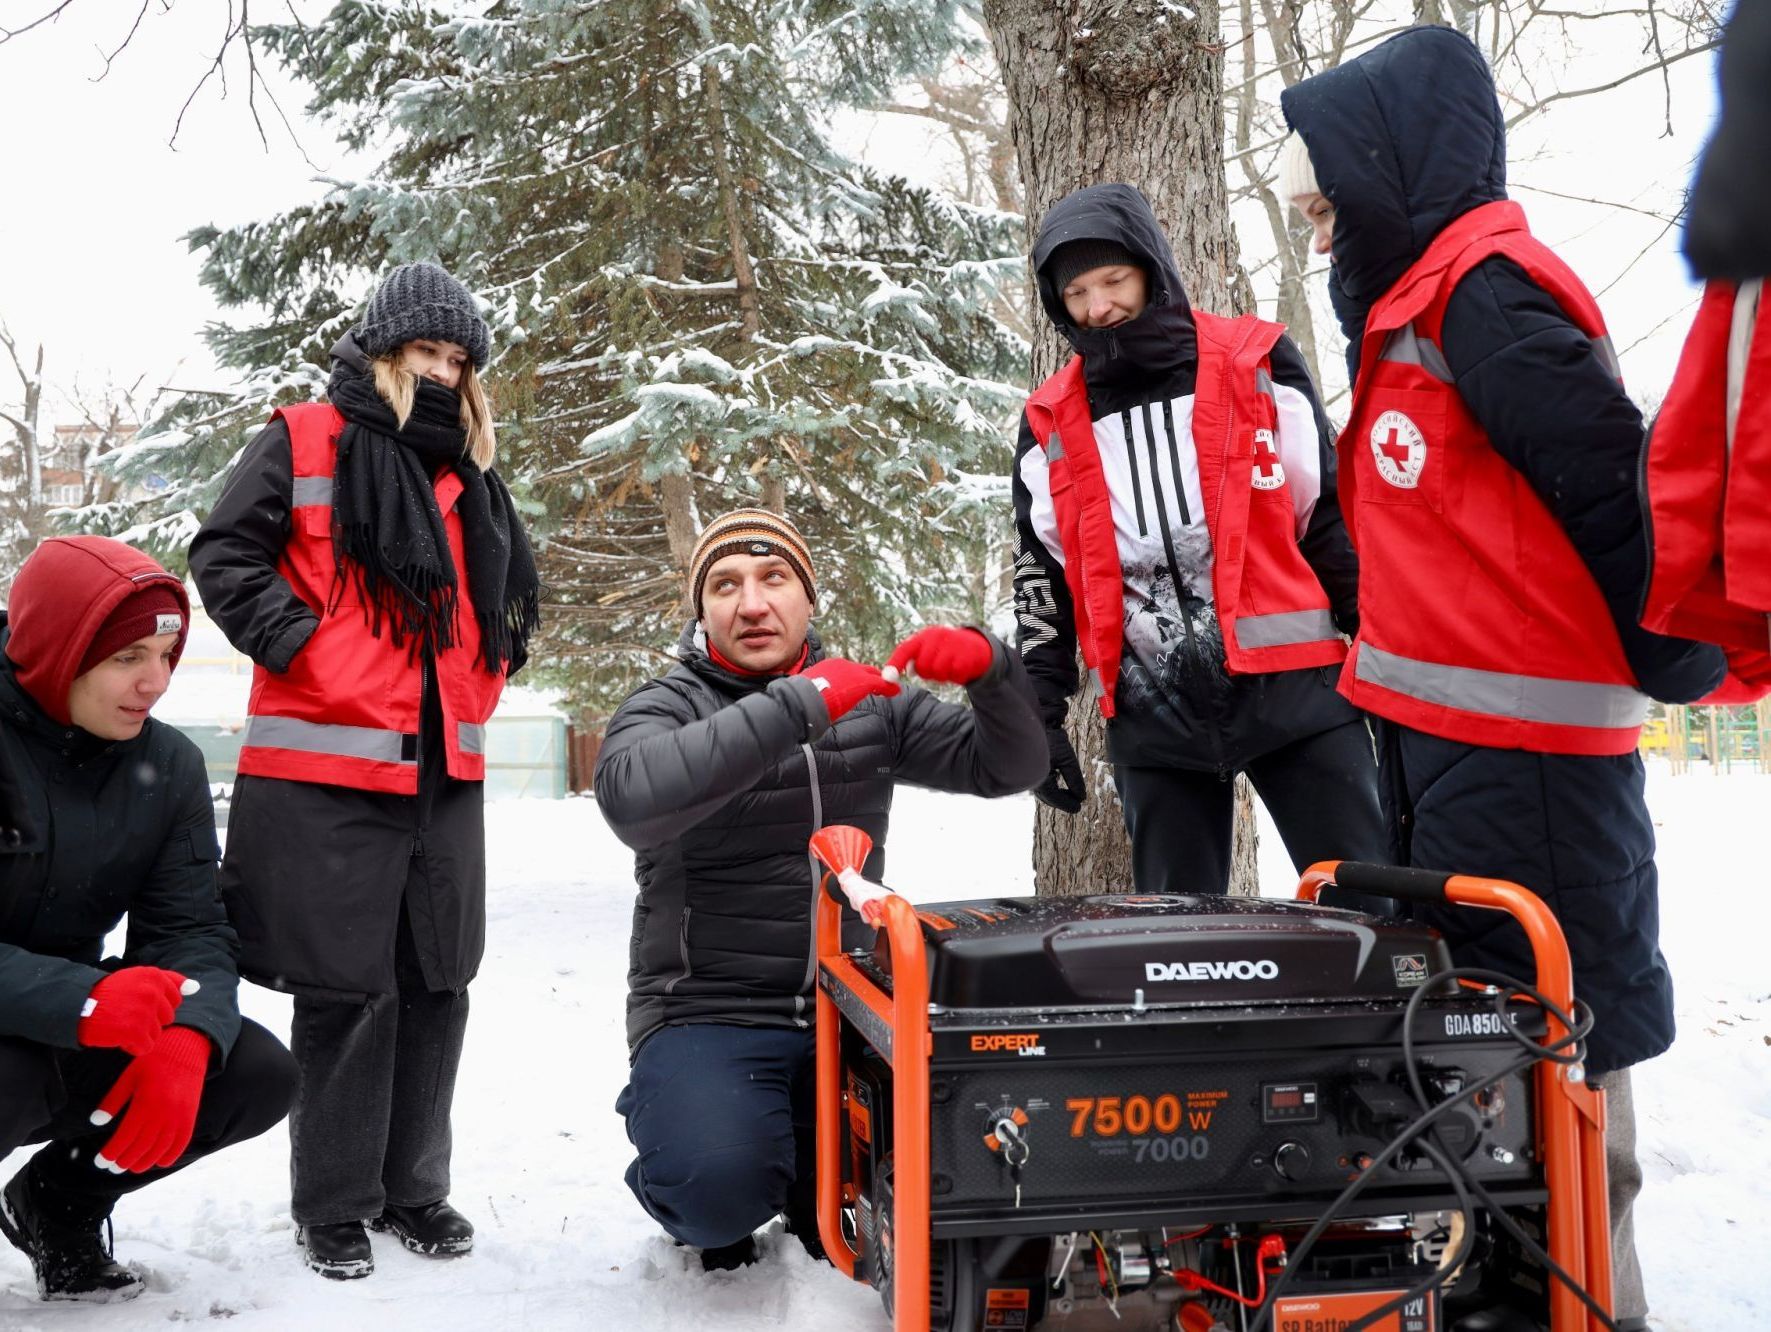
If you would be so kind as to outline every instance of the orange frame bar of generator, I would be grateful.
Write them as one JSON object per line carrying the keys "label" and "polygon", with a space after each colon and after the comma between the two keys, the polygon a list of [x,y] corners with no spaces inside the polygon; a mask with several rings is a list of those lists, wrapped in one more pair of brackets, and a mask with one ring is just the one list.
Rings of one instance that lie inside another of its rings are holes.
{"label": "orange frame bar of generator", "polygon": [[[829,874],[823,875],[815,923],[819,966],[850,989],[892,1033],[891,1052],[878,1051],[892,1067],[893,1243],[892,1257],[894,1325],[898,1332],[929,1332],[930,1212],[929,1064],[932,1050],[928,1024],[927,959],[919,920],[911,903],[896,895],[882,900],[882,926],[890,951],[894,987],[889,995],[860,971],[841,949],[841,908],[828,892]],[[840,1014],[821,983],[816,991],[816,1113],[817,1207],[820,1238],[835,1267],[853,1279],[858,1257],[841,1228],[841,1155]]]}
{"label": "orange frame bar of generator", "polygon": [[[1607,1176],[1604,1149],[1606,1119],[1604,1093],[1581,1080],[1569,1079],[1570,1066],[1542,1060],[1537,1067],[1537,1143],[1545,1174],[1549,1256],[1608,1313],[1614,1308]],[[1473,876],[1451,875],[1443,888],[1445,900],[1458,905],[1505,911],[1522,925],[1534,954],[1537,990],[1572,1016],[1573,990],[1571,962],[1563,931],[1541,898],[1517,883]],[[1567,1285],[1550,1277],[1551,1332],[1602,1332],[1605,1325]],[[1297,897],[1314,903],[1323,887],[1334,883],[1339,860],[1310,865],[1300,880]],[[1546,1013],[1546,1045],[1561,1039],[1569,1031],[1554,1015]]]}

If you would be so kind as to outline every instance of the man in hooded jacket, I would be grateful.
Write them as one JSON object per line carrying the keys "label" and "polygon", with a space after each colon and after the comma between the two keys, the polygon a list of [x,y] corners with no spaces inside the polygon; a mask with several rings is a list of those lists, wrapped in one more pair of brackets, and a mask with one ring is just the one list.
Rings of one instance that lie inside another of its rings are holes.
{"label": "man in hooded jacket", "polygon": [[874,839],[863,873],[880,881],[893,792],[899,782],[978,796],[1001,796],[1029,789],[1046,770],[1032,694],[1018,660],[994,637],[976,629],[929,625],[898,645],[889,665],[965,689],[968,707],[898,684],[875,667],[828,655],[809,624],[816,595],[812,553],[791,521],[765,509],[739,509],[707,524],[691,557],[687,592],[695,614],[679,639],[677,666],[633,691],[609,721],[593,779],[598,807],[617,836],[634,849],[637,885],[627,1006],[631,1077],[617,1103],[637,1152],[626,1179],[638,1202],[677,1240],[699,1249],[706,1269],[727,1269],[755,1260],[754,1230],[783,1210],[802,1243],[816,1254],[812,1116],[816,955],[812,917],[821,875],[808,850],[810,834],[829,823],[858,826]]}
{"label": "man in hooded jacket", "polygon": [[[1337,504],[1333,435],[1300,354],[1280,326],[1252,318],[1224,319],[1191,309],[1168,241],[1146,199],[1129,184],[1102,184],[1074,191],[1046,211],[1031,255],[1045,312],[1077,355],[1032,394],[1022,421],[1012,486],[1018,542],[1015,582],[1019,650],[1039,697],[1052,765],[1038,798],[1067,813],[1081,808],[1085,783],[1064,727],[1080,647],[1107,722],[1107,751],[1131,840],[1136,887],[1143,892],[1224,892],[1229,878],[1233,775],[1246,770],[1298,867],[1327,858],[1382,860],[1385,850],[1370,737],[1362,717],[1334,690],[1334,671],[1357,624],[1357,568]],[[1344,893],[1337,905],[1377,907],[1377,902]]]}
{"label": "man in hooded jacket", "polygon": [[[294,1088],[294,1064],[280,1042],[237,1010],[236,942],[216,888],[217,837],[204,762],[192,741],[147,715],[167,686],[185,641],[191,612],[182,584],[150,558],[117,541],[94,536],[47,540],[23,563],[0,621],[0,774],[11,773],[10,812],[0,818],[0,1157],[27,1143],[45,1142],[0,1191],[0,1232],[30,1259],[42,1299],[104,1302],[130,1298],[145,1288],[141,1273],[114,1261],[100,1235],[120,1198],[224,1147],[262,1133],[285,1115]],[[105,938],[127,916],[123,956],[101,960]]]}
{"label": "man in hooded jacket", "polygon": [[[1623,389],[1601,315],[1580,280],[1528,231],[1520,208],[1505,197],[1505,128],[1488,68],[1476,46],[1452,29],[1423,26],[1284,92],[1283,111],[1304,144],[1312,180],[1292,194],[1333,262],[1329,289],[1348,341],[1355,400],[1340,440],[1342,490],[1361,563],[1361,627],[1342,678],[1343,692],[1377,718],[1382,794],[1398,863],[1519,881],[1542,897],[1560,920],[1574,960],[1575,991],[1595,1012],[1585,1068],[1607,1088],[1616,1308],[1622,1328],[1645,1328],[1645,1306],[1629,1208],[1639,1186],[1627,1068],[1666,1049],[1673,1036],[1672,983],[1658,944],[1654,841],[1636,744],[1649,697],[1685,702],[1708,693],[1724,675],[1719,650],[1645,631],[1635,622],[1649,563],[1635,483],[1642,417]],[[1416,911],[1445,933],[1456,961],[1530,979],[1533,969],[1523,932],[1503,913],[1420,906]]]}

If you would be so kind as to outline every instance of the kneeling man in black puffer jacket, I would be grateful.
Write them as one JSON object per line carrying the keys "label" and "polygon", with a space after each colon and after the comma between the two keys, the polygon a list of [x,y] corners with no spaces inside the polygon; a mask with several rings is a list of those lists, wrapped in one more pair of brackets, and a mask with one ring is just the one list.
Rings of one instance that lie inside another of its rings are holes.
{"label": "kneeling man in black puffer jacket", "polygon": [[638,1153],[625,1178],[643,1207],[679,1242],[700,1249],[707,1269],[732,1268],[755,1260],[754,1231],[781,1211],[806,1248],[818,1253],[813,1195],[814,915],[819,880],[806,845],[815,829],[835,822],[861,827],[875,840],[864,873],[879,879],[894,785],[900,781],[969,795],[1000,796],[1029,789],[1047,775],[1047,748],[1031,687],[1015,655],[982,630],[931,627],[901,645],[892,660],[911,659],[920,678],[965,686],[970,708],[895,683],[873,667],[827,655],[808,627],[816,595],[811,554],[792,523],[773,512],[742,508],[707,525],[692,556],[688,589],[696,617],[679,641],[677,667],[637,689],[617,710],[607,729],[594,778],[598,804],[615,833],[635,850],[638,881],[626,1018],[633,1070],[617,1104]]}

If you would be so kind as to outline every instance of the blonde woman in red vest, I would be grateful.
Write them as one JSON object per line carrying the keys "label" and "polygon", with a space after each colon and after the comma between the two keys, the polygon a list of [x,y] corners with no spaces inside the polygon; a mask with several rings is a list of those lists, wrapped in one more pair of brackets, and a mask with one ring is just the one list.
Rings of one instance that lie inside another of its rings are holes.
{"label": "blonde woman in red vest", "polygon": [[[1650,633],[1635,624],[1649,558],[1635,488],[1642,418],[1624,391],[1601,314],[1580,279],[1528,230],[1521,208],[1506,198],[1504,124],[1488,69],[1477,47],[1452,29],[1423,26],[1284,92],[1281,104],[1298,136],[1288,191],[1332,261],[1330,290],[1348,340],[1355,399],[1339,442],[1342,496],[1360,559],[1361,627],[1341,680],[1344,693],[1378,720],[1379,756],[1397,863],[1516,880],[1538,893],[1559,917],[1572,951],[1576,991],[1595,1011],[1585,1069],[1608,1087],[1617,1310],[1622,1328],[1645,1328],[1646,1305],[1631,1234],[1630,1205],[1638,1186],[1627,1068],[1664,1050],[1673,1037],[1672,983],[1658,945],[1654,841],[1636,746],[1649,695],[1675,702],[1705,695],[1724,673],[1719,650]],[[1456,961],[1529,979],[1534,969],[1520,929],[1500,913],[1417,907],[1447,937]]]}
{"label": "blonde woman in red vest", "polygon": [[[1333,687],[1356,617],[1357,568],[1337,507],[1331,431],[1301,355],[1278,325],[1254,318],[1226,319],[1191,308],[1166,236],[1144,196],[1118,183],[1086,187],[1054,203],[1042,220],[1031,256],[1046,313],[1077,354],[1031,395],[1024,414],[1012,484],[1018,539],[1015,583],[1019,650],[1040,699],[1053,766],[1038,799],[1066,813],[1080,809],[1086,784],[1062,723],[1078,686],[1077,649],[1091,675],[1090,697],[1107,718],[1107,753],[1131,841],[1136,887],[1143,892],[1223,893],[1229,877],[1233,775],[1246,771],[1298,867],[1326,858],[1382,859],[1385,849],[1371,740],[1361,715]],[[1343,893],[1333,904],[1379,908],[1378,902]]]}
{"label": "blonde woman in red vest", "polygon": [[329,1278],[362,1277],[374,1270],[366,1223],[426,1256],[463,1255],[472,1245],[473,1225],[450,1205],[450,1107],[468,1010],[467,992],[484,945],[484,731],[508,675],[521,667],[537,617],[538,583],[527,539],[507,488],[494,470],[493,420],[477,376],[489,357],[489,332],[469,291],[434,263],[397,267],[371,297],[362,321],[333,348],[327,403],[283,408],[245,449],[189,557],[206,609],[256,665],[221,878],[230,918],[241,936],[243,976],[295,996],[291,1046],[301,1071],[291,1126],[292,1208],[307,1265]]}

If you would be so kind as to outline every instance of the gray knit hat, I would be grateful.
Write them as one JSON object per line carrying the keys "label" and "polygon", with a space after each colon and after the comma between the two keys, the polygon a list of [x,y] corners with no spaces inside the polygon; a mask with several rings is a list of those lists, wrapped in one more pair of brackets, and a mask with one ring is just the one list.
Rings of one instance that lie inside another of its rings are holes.
{"label": "gray knit hat", "polygon": [[1135,255],[1123,245],[1106,238],[1081,238],[1059,245],[1046,261],[1045,270],[1055,290],[1061,293],[1066,286],[1077,277],[1096,268],[1118,265],[1143,266]]}
{"label": "gray knit hat", "polygon": [[375,291],[355,335],[360,348],[371,357],[381,357],[420,337],[456,343],[467,350],[476,369],[484,369],[489,357],[491,335],[472,295],[465,286],[434,262],[413,262],[392,270]]}

